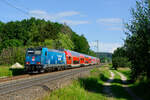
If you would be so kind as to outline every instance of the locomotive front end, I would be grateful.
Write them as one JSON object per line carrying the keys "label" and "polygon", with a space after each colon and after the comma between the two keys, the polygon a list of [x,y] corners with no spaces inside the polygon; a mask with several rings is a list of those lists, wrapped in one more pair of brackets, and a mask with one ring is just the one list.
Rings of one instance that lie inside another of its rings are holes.
{"label": "locomotive front end", "polygon": [[26,52],[25,63],[25,71],[28,72],[32,72],[36,71],[40,72],[41,71],[43,67],[41,63],[41,60],[42,48],[28,48]]}

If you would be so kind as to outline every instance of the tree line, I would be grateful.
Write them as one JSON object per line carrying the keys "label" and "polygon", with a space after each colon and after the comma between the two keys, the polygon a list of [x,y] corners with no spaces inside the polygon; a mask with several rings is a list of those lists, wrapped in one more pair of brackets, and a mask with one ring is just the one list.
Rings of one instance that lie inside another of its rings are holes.
{"label": "tree line", "polygon": [[125,35],[126,33],[126,38],[124,41],[124,46],[115,50],[114,55],[113,53],[112,59],[113,67],[115,68],[123,66],[127,66],[131,68],[132,72],[132,79],[136,79],[140,77],[144,76],[144,80],[145,78],[149,80],[150,80],[150,1],[148,0],[144,0],[146,1],[136,2],[136,8],[132,9],[134,8],[131,9],[132,19],[129,23],[125,24],[126,30]]}
{"label": "tree line", "polygon": [[97,52],[96,55],[100,58],[100,62],[103,63],[111,63],[112,61],[112,53],[104,52]]}
{"label": "tree line", "polygon": [[[19,21],[12,21],[5,23],[0,21],[0,59],[2,59],[6,58],[7,60],[10,59],[9,61],[5,61],[1,60],[0,63],[1,64],[12,64],[16,62],[21,62],[19,63],[23,64],[24,60],[25,53],[26,48],[33,47],[37,47],[41,46],[43,47],[47,47],[51,49],[63,49],[61,48],[67,49],[94,56],[96,56],[94,52],[90,50],[90,47],[87,40],[84,35],[79,35],[71,29],[68,25],[55,22],[47,21],[43,19],[37,19],[33,17],[32,18]],[[21,59],[18,57],[22,57],[22,59]],[[24,51],[24,52],[20,52],[20,51]],[[19,55],[17,56],[14,55]]]}

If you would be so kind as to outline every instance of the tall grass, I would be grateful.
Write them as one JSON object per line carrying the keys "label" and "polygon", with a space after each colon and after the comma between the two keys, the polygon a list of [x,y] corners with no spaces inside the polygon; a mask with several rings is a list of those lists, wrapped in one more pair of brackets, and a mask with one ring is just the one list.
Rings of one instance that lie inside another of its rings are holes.
{"label": "tall grass", "polygon": [[11,69],[10,66],[5,66],[7,65],[3,66],[5,65],[2,66],[1,64],[0,69],[0,77],[6,77],[13,76],[20,75],[24,74],[24,69],[22,68]]}
{"label": "tall grass", "polygon": [[[104,88],[105,86],[103,85],[108,79],[110,77],[109,68],[108,66],[104,66],[99,68],[93,68],[95,69],[91,70],[90,76],[87,78],[81,78],[77,80],[73,81],[74,82],[70,85],[66,87],[56,90],[49,94],[51,95],[44,98],[46,99],[43,100],[129,100],[125,98],[127,97],[122,96],[110,97],[109,98],[109,94],[105,93],[104,92]],[[113,92],[117,92],[122,90],[122,87],[121,90],[118,87],[114,89],[117,89],[117,91],[113,91]]]}
{"label": "tall grass", "polygon": [[0,77],[11,76],[12,76],[12,71],[8,69],[11,67],[7,66],[0,66]]}

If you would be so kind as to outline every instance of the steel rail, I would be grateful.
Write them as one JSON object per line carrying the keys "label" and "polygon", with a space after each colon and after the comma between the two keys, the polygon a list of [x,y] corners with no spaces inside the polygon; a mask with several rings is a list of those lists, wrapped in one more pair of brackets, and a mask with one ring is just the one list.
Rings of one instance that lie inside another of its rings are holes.
{"label": "steel rail", "polygon": [[69,76],[76,74],[80,72],[86,71],[93,68],[94,67],[88,66],[90,67],[82,67],[78,69],[74,69],[68,70],[58,73],[53,74],[49,74],[45,76],[42,76],[30,78],[28,79],[15,81],[4,84],[0,84],[0,95],[6,94],[12,92],[23,89],[38,85],[43,84],[41,83],[51,82],[55,80],[63,78]]}

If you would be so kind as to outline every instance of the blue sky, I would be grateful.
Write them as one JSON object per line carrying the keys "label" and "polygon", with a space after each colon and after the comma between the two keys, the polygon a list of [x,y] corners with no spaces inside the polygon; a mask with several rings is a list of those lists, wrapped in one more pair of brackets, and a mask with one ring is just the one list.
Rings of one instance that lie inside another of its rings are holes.
{"label": "blue sky", "polygon": [[[81,35],[82,33],[88,40],[92,48],[94,44],[95,46],[95,40],[99,40],[99,51],[106,52],[113,52],[116,48],[121,46],[122,44],[123,46],[123,39],[125,38],[124,31],[123,33],[124,27],[122,23],[127,22],[131,19],[131,15],[130,11],[131,7],[135,8],[136,0],[0,0],[0,20],[4,22],[19,20],[32,17],[33,16],[37,18],[43,18],[46,20],[50,20],[56,22],[64,23],[64,22],[70,26],[75,32]],[[95,50],[97,49],[91,48]]]}

